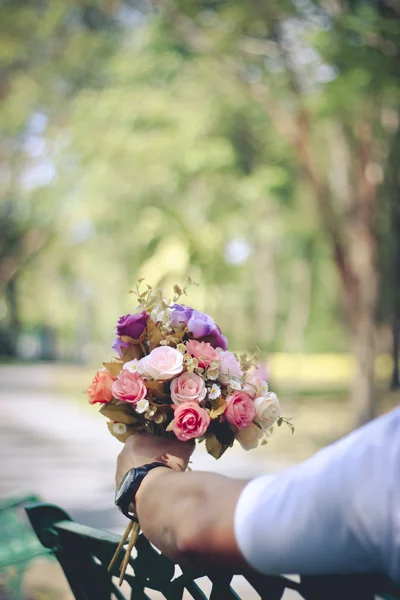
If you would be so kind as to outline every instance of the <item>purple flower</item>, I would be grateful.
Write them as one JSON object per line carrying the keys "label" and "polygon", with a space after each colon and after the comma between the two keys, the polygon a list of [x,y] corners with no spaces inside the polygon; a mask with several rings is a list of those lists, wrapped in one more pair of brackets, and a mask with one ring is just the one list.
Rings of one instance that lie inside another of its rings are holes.
{"label": "purple flower", "polygon": [[225,336],[223,336],[219,327],[210,316],[205,313],[193,310],[191,315],[187,323],[188,330],[192,333],[194,339],[207,338],[206,340],[214,347],[218,347],[226,350],[228,346],[227,340]]}
{"label": "purple flower", "polygon": [[128,336],[137,340],[143,332],[146,327],[146,323],[149,317],[145,311],[142,312],[137,314],[128,314],[121,317],[118,321],[115,333],[119,336]]}
{"label": "purple flower", "polygon": [[200,312],[194,309],[187,323],[188,330],[190,331],[195,339],[210,335],[212,331],[217,327],[214,321],[210,316],[205,313]]}
{"label": "purple flower", "polygon": [[124,342],[119,338],[116,338],[113,343],[112,345],[112,349],[116,352],[117,352],[121,359],[122,357],[123,359],[123,349],[129,348],[129,344]]}
{"label": "purple flower", "polygon": [[228,346],[228,341],[226,337],[222,334],[220,329],[218,325],[216,325],[216,327],[210,335],[209,343],[215,348],[220,348],[223,350],[227,350]]}
{"label": "purple flower", "polygon": [[191,316],[194,311],[191,307],[178,304],[173,304],[170,308],[170,323],[173,328],[178,330],[182,330],[187,324]]}

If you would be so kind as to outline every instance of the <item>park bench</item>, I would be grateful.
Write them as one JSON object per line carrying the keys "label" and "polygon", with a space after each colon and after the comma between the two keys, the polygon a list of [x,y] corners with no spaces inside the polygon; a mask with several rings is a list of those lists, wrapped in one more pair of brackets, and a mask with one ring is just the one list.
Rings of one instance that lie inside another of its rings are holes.
{"label": "park bench", "polygon": [[[226,600],[233,599],[240,600],[240,596],[234,590],[236,578],[233,573],[221,570],[215,573],[204,573],[200,571],[181,569],[163,555],[157,552],[142,534],[138,538],[135,555],[131,557],[123,595],[117,584],[118,566],[109,574],[107,568],[120,540],[120,536],[104,531],[91,528],[74,522],[64,510],[51,504],[35,503],[26,507],[27,514],[38,537],[45,548],[50,549],[60,563],[76,600],[143,600],[154,597],[152,591],[158,592],[157,598],[163,597],[169,600],[192,598],[196,600]],[[329,576],[302,576],[296,579],[282,576],[263,576],[255,574],[245,575],[248,583],[264,600],[280,600],[287,589],[298,591],[298,599],[315,600],[372,600],[375,596],[389,600],[400,599],[400,590],[384,577],[379,575]],[[199,586],[199,579],[207,576],[207,593]]]}

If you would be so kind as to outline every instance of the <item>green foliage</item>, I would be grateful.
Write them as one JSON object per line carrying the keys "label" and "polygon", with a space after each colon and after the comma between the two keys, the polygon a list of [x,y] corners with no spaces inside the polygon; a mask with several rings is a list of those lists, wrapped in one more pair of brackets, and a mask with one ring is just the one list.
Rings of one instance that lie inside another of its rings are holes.
{"label": "green foliage", "polygon": [[[190,294],[194,304],[213,313],[236,349],[258,346],[263,350],[316,351],[344,350],[348,346],[338,297],[340,288],[329,236],[322,226],[315,200],[315,190],[304,172],[301,153],[312,153],[313,168],[325,186],[339,224],[350,222],[351,205],[359,185],[360,129],[368,123],[372,140],[367,167],[378,183],[386,173],[388,148],[398,125],[398,49],[399,21],[377,11],[371,3],[354,3],[331,14],[328,7],[311,5],[309,13],[287,2],[173,2],[157,14],[148,14],[141,3],[60,2],[10,3],[3,10],[0,63],[4,78],[0,111],[1,149],[6,171],[0,199],[1,227],[5,235],[0,247],[0,283],[8,309],[7,322],[31,327],[39,322],[56,328],[67,349],[64,353],[75,355],[83,340],[107,344],[117,316],[133,305],[128,292],[139,275],[152,285],[168,287],[190,276],[201,285]],[[311,124],[306,133],[299,118],[306,113]],[[13,281],[18,288],[19,306],[11,293]],[[346,245],[350,238],[344,226],[339,232]]]}

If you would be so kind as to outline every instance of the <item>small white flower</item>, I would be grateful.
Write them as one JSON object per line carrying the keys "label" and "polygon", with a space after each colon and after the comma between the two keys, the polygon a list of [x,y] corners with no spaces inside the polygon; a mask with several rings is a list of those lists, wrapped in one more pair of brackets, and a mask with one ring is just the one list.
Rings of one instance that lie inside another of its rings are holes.
{"label": "small white flower", "polygon": [[221,389],[215,382],[209,390],[209,394],[208,394],[210,399],[213,400],[217,398],[221,395]]}
{"label": "small white flower", "polygon": [[219,376],[219,367],[212,367],[210,366],[207,370],[206,374],[206,378],[210,380],[217,380]]}
{"label": "small white flower", "polygon": [[266,396],[269,390],[269,388],[268,383],[264,381],[259,388],[260,395],[265,396]]}
{"label": "small white flower", "polygon": [[242,390],[242,385],[238,380],[232,379],[229,381],[229,385],[233,390],[238,391]]}
{"label": "small white flower", "polygon": [[112,427],[113,432],[116,434],[121,435],[126,433],[127,429],[125,424],[121,423],[114,423]]}
{"label": "small white flower", "polygon": [[144,399],[142,400],[140,400],[136,405],[136,412],[140,414],[141,414],[148,410],[149,404],[148,400]]}
{"label": "small white flower", "polygon": [[123,366],[123,370],[128,370],[129,372],[136,373],[140,373],[139,366],[139,361],[136,359],[134,359],[130,361],[125,363]]}

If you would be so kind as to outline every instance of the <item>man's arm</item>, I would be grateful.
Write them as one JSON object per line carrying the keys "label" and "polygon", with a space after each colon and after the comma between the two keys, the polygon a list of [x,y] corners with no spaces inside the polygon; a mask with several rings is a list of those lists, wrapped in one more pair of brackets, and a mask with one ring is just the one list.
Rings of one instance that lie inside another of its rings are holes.
{"label": "man's arm", "polygon": [[243,570],[246,564],[237,546],[234,531],[234,512],[239,497],[246,483],[211,473],[199,472],[180,473],[160,468],[154,470],[147,475],[139,489],[136,499],[136,507],[142,529],[146,537],[166,555],[181,564],[194,564],[211,568],[225,565]]}
{"label": "man's arm", "polygon": [[[183,473],[161,468],[155,469],[146,476],[137,494],[137,510],[144,533],[160,550],[181,564],[187,562],[213,567],[225,565],[242,572],[248,564],[265,574],[293,573],[307,574],[379,572],[386,573],[395,583],[400,583],[400,407],[318,453],[307,461],[276,475],[265,476],[247,483],[208,473]],[[178,471],[186,468],[193,446],[172,440],[133,435],[128,441],[118,460],[117,483],[128,469],[155,460],[161,460]]]}

